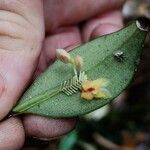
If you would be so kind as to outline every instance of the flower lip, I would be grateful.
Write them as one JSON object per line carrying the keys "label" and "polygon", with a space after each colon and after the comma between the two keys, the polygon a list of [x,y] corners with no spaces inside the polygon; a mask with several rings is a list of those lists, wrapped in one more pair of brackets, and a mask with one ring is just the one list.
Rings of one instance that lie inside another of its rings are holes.
{"label": "flower lip", "polygon": [[95,91],[95,88],[91,87],[87,89],[86,92],[90,92]]}

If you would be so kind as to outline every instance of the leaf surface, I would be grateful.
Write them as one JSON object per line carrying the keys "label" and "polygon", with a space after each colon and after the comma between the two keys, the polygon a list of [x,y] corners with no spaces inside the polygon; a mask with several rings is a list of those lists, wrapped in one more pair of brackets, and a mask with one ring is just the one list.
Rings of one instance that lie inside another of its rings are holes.
{"label": "leaf surface", "polygon": [[51,66],[37,79],[25,93],[19,102],[13,110],[13,113],[30,113],[50,117],[70,117],[79,116],[88,113],[105,105],[112,101],[116,97],[127,87],[131,80],[136,70],[137,65],[139,62],[145,38],[147,32],[138,28],[135,21],[123,29],[117,32],[107,35],[100,37],[77,48],[70,52],[71,56],[76,57],[74,56],[80,55],[84,61],[84,65],[83,69],[87,75],[89,79],[94,80],[100,78],[106,78],[109,82],[108,89],[111,94],[111,97],[106,99],[97,99],[90,101],[83,100],[80,96],[81,92],[79,91],[75,94],[68,96],[62,92],[58,92],[62,83],[65,81],[67,81],[73,77],[73,72],[71,66],[64,64],[58,60]]}

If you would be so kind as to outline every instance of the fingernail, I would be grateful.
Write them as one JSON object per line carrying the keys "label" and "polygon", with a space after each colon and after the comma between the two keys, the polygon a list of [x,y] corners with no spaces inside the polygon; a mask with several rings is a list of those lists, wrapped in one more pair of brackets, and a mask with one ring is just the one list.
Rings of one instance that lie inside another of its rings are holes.
{"label": "fingernail", "polygon": [[63,136],[59,136],[48,138],[40,137],[36,137],[34,136],[33,138],[38,140],[45,141],[49,141],[58,139],[62,137]]}

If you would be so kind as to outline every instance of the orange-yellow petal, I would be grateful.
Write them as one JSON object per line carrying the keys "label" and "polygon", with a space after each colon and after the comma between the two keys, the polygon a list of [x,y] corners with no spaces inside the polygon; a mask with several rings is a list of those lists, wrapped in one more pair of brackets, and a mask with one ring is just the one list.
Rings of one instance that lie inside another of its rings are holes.
{"label": "orange-yellow petal", "polygon": [[100,78],[102,79],[98,79],[93,81],[92,82],[91,86],[96,89],[100,89],[99,88],[107,85],[108,81],[106,79]]}
{"label": "orange-yellow petal", "polygon": [[89,89],[91,86],[91,82],[93,81],[88,80],[84,82],[81,84],[81,85],[84,91],[88,91],[86,90]]}
{"label": "orange-yellow petal", "polygon": [[81,94],[81,98],[88,100],[92,100],[94,98],[93,95],[93,94],[85,92],[82,92]]}
{"label": "orange-yellow petal", "polygon": [[[98,90],[96,89],[100,89],[99,88],[107,85],[108,81],[107,80],[102,78],[103,79],[99,79],[92,81],[90,81],[88,80],[83,83],[82,82],[82,87],[84,91],[86,91],[90,88],[92,88],[96,90],[95,92]],[[94,90],[93,91],[94,93]]]}

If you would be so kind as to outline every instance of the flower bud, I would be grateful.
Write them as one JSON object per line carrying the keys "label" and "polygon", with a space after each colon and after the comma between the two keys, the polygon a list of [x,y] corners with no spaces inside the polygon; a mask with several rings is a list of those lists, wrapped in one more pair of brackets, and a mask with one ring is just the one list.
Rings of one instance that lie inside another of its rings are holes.
{"label": "flower bud", "polygon": [[68,53],[63,49],[56,49],[56,55],[58,60],[63,61],[61,62],[68,64],[66,63],[70,63],[71,59],[70,54]]}
{"label": "flower bud", "polygon": [[76,58],[74,60],[76,68],[76,69],[80,70],[83,66],[83,58],[79,56],[76,56]]}

